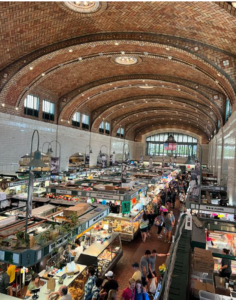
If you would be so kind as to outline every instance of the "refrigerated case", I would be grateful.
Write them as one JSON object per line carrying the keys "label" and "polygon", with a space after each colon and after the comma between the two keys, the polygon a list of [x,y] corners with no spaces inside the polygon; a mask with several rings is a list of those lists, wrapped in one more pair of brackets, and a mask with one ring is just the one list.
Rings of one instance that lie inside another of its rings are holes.
{"label": "refrigerated case", "polygon": [[121,241],[121,237],[119,233],[112,233],[109,239],[105,240],[105,242],[101,241],[96,241],[98,242],[94,243],[82,253],[81,254],[78,259],[78,263],[81,264],[88,265],[86,266],[92,265],[97,268],[99,277],[103,277],[108,271],[109,270],[113,268],[123,255],[122,245]]}
{"label": "refrigerated case", "polygon": [[212,251],[212,253],[216,253],[221,254],[224,248],[230,250],[230,251],[235,257],[236,253],[236,234],[232,234],[227,232],[221,231],[208,231],[209,233],[209,237],[212,239],[213,245],[211,243],[207,243],[207,246],[206,246],[208,250]]}
{"label": "refrigerated case", "polygon": [[137,212],[129,217],[129,215],[125,216],[122,216],[122,214],[116,214],[110,213],[104,220],[112,230],[114,232],[119,232],[121,235],[121,239],[126,241],[130,241],[133,240],[138,233],[139,231],[141,218],[143,214],[143,210],[142,210],[138,212]]}

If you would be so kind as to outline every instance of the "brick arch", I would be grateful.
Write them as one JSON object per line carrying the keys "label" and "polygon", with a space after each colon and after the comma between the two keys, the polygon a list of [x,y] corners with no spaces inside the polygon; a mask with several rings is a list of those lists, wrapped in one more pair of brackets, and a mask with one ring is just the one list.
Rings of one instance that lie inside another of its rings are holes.
{"label": "brick arch", "polygon": [[[31,65],[28,65],[23,68],[18,72],[21,79],[20,81],[23,81],[24,85],[28,87],[28,92],[31,90],[43,80],[40,75],[42,72],[45,72],[44,68],[43,70],[43,61],[46,69],[46,74],[44,78],[47,78],[47,75],[51,74],[57,70],[58,68],[59,67],[52,64],[50,69],[49,67],[50,63],[47,61],[47,57],[54,54],[51,53],[47,55],[38,59],[38,63],[39,62],[41,61],[41,65],[40,72],[38,72],[38,76],[35,77],[28,82],[24,81],[21,77],[26,73],[24,72],[29,72],[29,66]],[[215,73],[213,80],[215,78],[218,71],[211,66],[211,65],[203,61],[203,60],[196,56],[185,51],[175,48],[172,50],[176,52],[173,53],[178,53],[180,56],[180,54],[185,57],[179,57],[179,63],[184,62],[187,57],[195,57],[195,63],[197,69],[199,64],[199,70],[202,70],[203,65],[209,69],[208,73],[211,77],[210,73],[214,72],[215,69]],[[9,85],[12,81],[16,83],[16,76],[14,76],[14,77],[10,79],[11,80],[7,82],[3,88],[2,95],[3,97],[7,97],[6,93],[9,88],[8,84]],[[221,76],[218,81],[224,85],[227,83],[227,79],[223,76]],[[23,98],[27,92],[23,91],[19,97],[17,98]],[[72,61],[66,62],[63,64],[73,63],[73,58]],[[58,50],[58,52],[63,51],[68,51],[65,49],[61,49],[63,50]],[[86,59],[91,59],[95,57],[90,55],[91,56]],[[161,45],[160,44],[162,51],[164,47],[165,46]],[[228,94],[226,90],[224,88],[224,93],[225,91],[227,95]],[[207,73],[206,70],[202,73]],[[68,53],[64,54],[68,56]],[[229,97],[230,100],[233,97]],[[76,58],[76,62],[78,62],[77,60]],[[14,89],[17,87],[13,87]]]}
{"label": "brick arch", "polygon": [[[199,125],[199,129],[201,128],[203,132],[209,136],[211,136],[211,132],[208,128],[206,123],[203,121],[199,122],[193,117],[195,116],[188,117],[187,114],[182,114],[181,117],[181,121],[179,120],[179,116],[172,115],[171,118],[167,115],[167,116],[163,115],[161,118],[153,117],[151,114],[150,116],[140,120],[131,125],[128,126],[129,128],[126,133],[126,137],[128,137],[132,139],[136,132],[140,130],[144,127],[148,127],[150,130],[153,125],[158,123],[161,126],[166,124],[167,123],[176,123],[176,128],[177,128],[181,127],[183,123],[189,125],[187,126],[192,126],[193,123],[197,129]],[[164,116],[164,121],[163,119]]]}
{"label": "brick arch", "polygon": [[[153,123],[151,127],[149,125],[146,127],[144,127],[135,133],[134,132],[133,139],[134,141],[138,142],[142,142],[143,140],[143,136],[149,135],[154,132],[160,131],[164,132],[166,130],[176,130],[176,132],[185,132],[185,134],[189,134],[190,135],[193,133],[200,137],[201,137],[202,144],[203,143],[208,143],[209,141],[210,135],[205,133],[204,130],[205,129],[198,129],[191,127],[187,127],[189,123],[183,122],[181,124],[177,125],[173,124],[174,125],[168,124]],[[184,129],[180,127],[185,126],[186,126]]]}

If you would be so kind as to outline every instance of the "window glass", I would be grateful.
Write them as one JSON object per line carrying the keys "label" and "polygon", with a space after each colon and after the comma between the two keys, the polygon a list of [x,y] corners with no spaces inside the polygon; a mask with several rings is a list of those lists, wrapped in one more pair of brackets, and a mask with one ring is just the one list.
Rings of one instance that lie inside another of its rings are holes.
{"label": "window glass", "polygon": [[104,121],[102,121],[99,127],[100,129],[104,129]]}
{"label": "window glass", "polygon": [[164,142],[168,139],[168,135],[172,134],[176,140],[177,144],[176,150],[175,150],[171,153],[174,155],[185,157],[194,155],[196,156],[197,152],[197,139],[193,138],[193,137],[181,134],[167,133],[163,133],[165,134],[160,134],[148,137],[146,140],[147,144],[146,149],[147,152],[146,155],[161,155],[159,156],[167,155],[168,151],[164,149]]}
{"label": "window glass", "polygon": [[89,125],[89,116],[84,114],[82,116],[82,123],[88,125]]}
{"label": "window glass", "polygon": [[80,122],[80,112],[76,112],[73,116],[72,121]]}
{"label": "window glass", "polygon": [[38,117],[39,107],[39,98],[33,95],[29,95],[25,98],[24,103],[24,114],[36,117]]}
{"label": "window glass", "polygon": [[55,110],[55,104],[46,100],[43,100],[43,102],[42,111],[47,113],[54,114]]}

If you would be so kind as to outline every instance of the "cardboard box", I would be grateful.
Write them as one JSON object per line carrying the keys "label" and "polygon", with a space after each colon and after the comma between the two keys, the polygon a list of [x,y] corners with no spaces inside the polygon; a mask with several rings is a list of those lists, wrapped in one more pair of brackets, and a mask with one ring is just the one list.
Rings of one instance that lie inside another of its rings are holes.
{"label": "cardboard box", "polygon": [[113,186],[105,185],[105,190],[115,190],[115,187]]}
{"label": "cardboard box", "polygon": [[76,205],[68,208],[63,211],[64,216],[69,216],[75,212],[77,213],[77,216],[79,216],[85,213],[86,211],[89,207],[90,206],[86,203],[80,203]]}
{"label": "cardboard box", "polygon": [[213,285],[208,283],[203,283],[199,281],[195,281],[194,284],[194,294],[195,296],[199,296],[199,291],[201,290],[209,292],[215,294],[215,289]]}

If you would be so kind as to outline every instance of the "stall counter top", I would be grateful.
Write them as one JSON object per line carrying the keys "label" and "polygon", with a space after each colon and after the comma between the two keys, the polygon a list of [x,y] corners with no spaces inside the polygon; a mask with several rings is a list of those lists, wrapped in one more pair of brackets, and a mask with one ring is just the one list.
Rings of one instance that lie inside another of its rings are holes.
{"label": "stall counter top", "polygon": [[[59,291],[58,290],[61,285],[66,285],[67,287],[83,272],[87,267],[88,266],[80,265],[79,264],[80,268],[80,272],[69,278],[67,276],[64,280],[63,284],[59,284],[57,279],[56,282],[55,291]],[[38,296],[37,300],[45,300],[48,294],[47,291],[47,282],[40,288],[40,292],[38,294],[39,298]],[[59,277],[55,276],[55,280],[57,277],[59,280]],[[31,296],[29,299],[33,299]]]}

